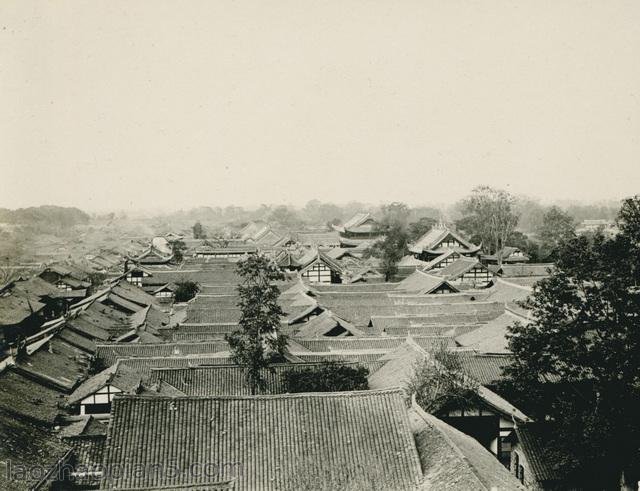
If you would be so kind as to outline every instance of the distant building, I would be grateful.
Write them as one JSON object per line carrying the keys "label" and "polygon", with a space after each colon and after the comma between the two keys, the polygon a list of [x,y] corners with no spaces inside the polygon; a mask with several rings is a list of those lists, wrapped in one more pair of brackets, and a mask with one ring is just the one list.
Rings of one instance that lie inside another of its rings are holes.
{"label": "distant building", "polygon": [[442,223],[439,223],[421,237],[414,243],[409,246],[409,250],[418,259],[429,262],[446,253],[454,252],[462,256],[474,256],[479,253],[480,247],[471,243],[466,240],[458,233],[451,230]]}
{"label": "distant building", "polygon": [[342,276],[344,272],[343,268],[333,259],[323,252],[317,250],[298,260],[301,265],[300,270],[300,275],[302,279],[311,283],[343,283]]}
{"label": "distant building", "polygon": [[194,257],[199,258],[239,258],[249,254],[254,254],[258,252],[258,248],[254,245],[248,244],[233,244],[226,247],[216,247],[208,245],[204,245],[195,249]]}
{"label": "distant building", "polygon": [[437,270],[436,275],[446,279],[451,285],[475,288],[483,288],[489,285],[493,279],[493,275],[491,271],[476,258],[468,257],[462,257],[443,268]]}
{"label": "distant building", "polygon": [[588,219],[580,223],[576,229],[576,233],[593,233],[599,231],[603,232],[606,235],[613,235],[617,234],[618,230],[616,225],[614,221],[605,219]]}
{"label": "distant building", "polygon": [[130,258],[134,263],[139,265],[146,266],[161,265],[168,264],[172,259],[174,255],[170,252],[166,253],[152,246],[146,251],[139,255],[140,256]]}
{"label": "distant building", "polygon": [[492,255],[482,255],[482,261],[487,264],[503,264],[524,263],[530,260],[529,256],[517,247],[512,247],[508,246],[503,248]]}
{"label": "distant building", "polygon": [[340,236],[340,243],[342,247],[356,247],[360,245],[364,242],[372,242],[381,236],[377,229],[377,224],[373,217],[368,213],[358,213],[349,220],[340,226],[333,226]]}

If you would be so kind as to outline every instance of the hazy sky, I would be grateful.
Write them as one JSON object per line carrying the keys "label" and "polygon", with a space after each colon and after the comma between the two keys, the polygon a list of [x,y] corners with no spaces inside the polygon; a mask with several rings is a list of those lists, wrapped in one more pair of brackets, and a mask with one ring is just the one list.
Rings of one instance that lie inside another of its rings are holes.
{"label": "hazy sky", "polygon": [[605,199],[640,193],[640,2],[607,0],[357,1],[352,0],[54,1],[1,0],[0,5],[0,206],[12,208],[46,203],[79,206],[88,210],[272,203],[302,204],[311,199],[373,202],[401,200],[412,204],[453,201],[483,182],[544,199]]}

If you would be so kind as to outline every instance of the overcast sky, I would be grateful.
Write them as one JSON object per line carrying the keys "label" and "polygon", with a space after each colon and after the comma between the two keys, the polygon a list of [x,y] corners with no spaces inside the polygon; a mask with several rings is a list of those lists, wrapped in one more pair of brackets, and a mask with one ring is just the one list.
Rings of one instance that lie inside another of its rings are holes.
{"label": "overcast sky", "polygon": [[287,203],[302,204],[313,198],[342,202],[353,200],[372,202],[400,200],[413,204],[454,201],[482,183],[546,199],[598,200],[640,193],[640,1],[590,1],[452,1],[347,0],[51,1],[1,0],[0,5],[0,206],[13,208],[47,203],[78,206],[87,210]]}

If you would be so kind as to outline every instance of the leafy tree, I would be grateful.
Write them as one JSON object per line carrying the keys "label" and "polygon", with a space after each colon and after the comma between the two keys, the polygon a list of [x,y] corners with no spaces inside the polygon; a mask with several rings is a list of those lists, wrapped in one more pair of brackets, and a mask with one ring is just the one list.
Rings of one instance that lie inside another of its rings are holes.
{"label": "leafy tree", "polygon": [[637,325],[640,312],[640,196],[624,201],[618,216],[619,234],[611,239],[597,233],[594,237],[574,236],[559,244],[555,269],[550,276],[537,284],[529,301],[534,321],[531,326],[516,324],[510,328],[510,348],[516,359],[506,371],[508,378],[504,390],[513,394],[513,400],[538,421],[545,421],[549,432],[548,451],[559,470],[575,478],[582,477],[585,489],[616,489],[623,471],[628,479],[640,478],[640,361],[640,330]]}
{"label": "leafy tree", "polygon": [[315,367],[302,369],[298,371],[294,370],[289,370],[283,374],[283,380],[286,388],[286,392],[292,393],[305,392],[332,392],[343,391],[364,390],[368,390],[368,378],[369,372],[367,368],[359,365],[355,366],[347,365],[335,362],[326,362]]}
{"label": "leafy tree", "polygon": [[428,217],[422,217],[417,221],[409,224],[409,241],[413,242],[417,240],[430,230],[432,229],[437,222],[436,218]]}
{"label": "leafy tree", "polygon": [[176,240],[171,243],[171,246],[173,254],[174,261],[177,263],[181,263],[184,258],[184,252],[187,248],[185,243],[181,240]]}
{"label": "leafy tree", "polygon": [[90,289],[90,294],[95,293],[104,283],[107,278],[107,274],[100,272],[92,272],[88,274],[88,279],[91,284]]}
{"label": "leafy tree", "polygon": [[301,221],[297,213],[293,210],[286,206],[282,205],[276,208],[270,213],[269,218],[271,222],[278,224],[287,229],[293,229],[298,227],[301,225]]}
{"label": "leafy tree", "polygon": [[186,280],[176,283],[176,289],[174,293],[174,298],[175,302],[186,302],[194,298],[198,292],[199,288],[198,284],[190,280]]}
{"label": "leafy tree", "polygon": [[202,225],[199,221],[197,222],[196,222],[192,228],[193,234],[194,239],[206,239],[207,235]]}
{"label": "leafy tree", "polygon": [[448,350],[444,345],[429,352],[428,356],[417,363],[408,385],[410,393],[415,394],[417,403],[426,411],[433,414],[453,408],[468,408],[477,404],[478,384],[464,375],[461,361],[458,353]]}
{"label": "leafy tree", "polygon": [[553,258],[561,243],[571,238],[575,233],[575,223],[573,218],[567,213],[553,205],[543,216],[542,222],[537,231],[538,237],[540,241],[540,253],[543,258]]}
{"label": "leafy tree", "polygon": [[280,319],[284,313],[278,303],[280,291],[276,282],[284,279],[284,275],[273,261],[263,255],[251,255],[246,259],[237,263],[237,270],[242,279],[238,287],[240,299],[238,304],[241,310],[240,329],[224,337],[229,343],[233,361],[247,368],[246,372],[247,380],[253,394],[265,388],[265,380],[262,370],[278,359],[283,357],[286,347],[287,337],[280,333]]}
{"label": "leafy tree", "polygon": [[515,198],[505,191],[492,188],[488,186],[479,186],[474,189],[471,195],[462,201],[462,209],[465,216],[457,222],[458,227],[465,231],[474,238],[480,240],[488,253],[493,254],[509,244],[507,243],[518,222],[518,215],[514,212]]}
{"label": "leafy tree", "polygon": [[529,256],[531,262],[539,262],[540,258],[540,246],[535,242],[529,239],[527,235],[520,231],[514,230],[506,243],[510,246],[516,247],[518,248]]}
{"label": "leafy tree", "polygon": [[366,252],[366,256],[371,256],[379,258],[381,262],[380,267],[381,271],[385,276],[385,281],[390,281],[398,271],[397,264],[403,256],[407,253],[409,239],[408,226],[407,222],[409,214],[408,206],[403,203],[395,202],[382,207],[382,217],[377,223],[377,232],[383,236]]}

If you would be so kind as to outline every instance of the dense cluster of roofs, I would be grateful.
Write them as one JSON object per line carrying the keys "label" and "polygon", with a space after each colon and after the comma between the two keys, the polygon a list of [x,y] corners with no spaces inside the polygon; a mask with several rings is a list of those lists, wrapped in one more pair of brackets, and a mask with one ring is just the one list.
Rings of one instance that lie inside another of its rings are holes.
{"label": "dense cluster of roofs", "polygon": [[[399,265],[401,281],[386,284],[374,259],[363,259],[363,251],[377,238],[373,218],[364,212],[333,230],[282,235],[264,223],[250,223],[234,239],[221,242],[191,239],[172,233],[153,239],[144,250],[95,254],[82,263],[49,265],[33,277],[15,279],[0,290],[0,489],[401,489],[502,490],[553,486],[558,478],[543,459],[535,422],[494,391],[510,358],[505,335],[510,324],[530,322],[528,311],[521,305],[537,280],[548,275],[551,264],[531,264],[518,248],[509,247],[490,256],[441,223],[415,242]],[[264,373],[268,383],[259,395],[250,395],[244,367],[233,364],[225,336],[239,327],[236,262],[253,253],[269,254],[287,275],[280,285],[281,331],[289,336],[286,360]],[[450,407],[436,415],[426,414],[407,388],[416,366],[442,347],[459,353],[465,375],[479,384],[479,402],[473,407]],[[285,394],[284,372],[307,369],[329,360],[367,367],[369,390],[337,393]],[[173,302],[178,283],[194,280],[201,288],[197,296],[185,304]],[[170,245],[178,240],[185,244],[184,259],[177,264]]]}

